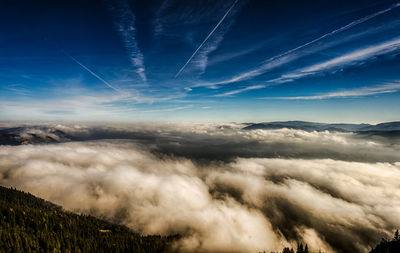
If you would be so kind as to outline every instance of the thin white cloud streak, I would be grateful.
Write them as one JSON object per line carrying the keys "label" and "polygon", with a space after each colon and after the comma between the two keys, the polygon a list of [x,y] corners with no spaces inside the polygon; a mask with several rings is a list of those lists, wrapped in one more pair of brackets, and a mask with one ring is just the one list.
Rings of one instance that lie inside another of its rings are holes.
{"label": "thin white cloud streak", "polygon": [[180,74],[190,62],[197,53],[202,47],[205,43],[211,36],[215,31],[221,24],[225,19],[226,17],[230,12],[239,0],[235,0],[235,1],[231,6],[220,20],[207,36],[187,61],[177,73],[175,76],[176,79]]}
{"label": "thin white cloud streak", "polygon": [[90,69],[86,66],[80,62],[75,58],[72,56],[68,55],[70,59],[71,59],[80,66],[88,72],[97,79],[110,88],[118,92],[120,92],[120,90],[115,87],[108,82],[106,81],[97,74]]}
{"label": "thin white cloud streak", "polygon": [[3,88],[4,90],[12,92],[20,96],[27,96],[31,94],[31,91],[30,91],[23,86],[24,85],[18,84],[11,84],[4,87]]}
{"label": "thin white cloud streak", "polygon": [[214,97],[226,97],[234,95],[247,91],[251,90],[262,89],[266,87],[265,85],[255,85],[253,86],[249,86],[244,88],[231,91],[220,94],[214,95]]}
{"label": "thin white cloud streak", "polygon": [[209,60],[208,64],[209,66],[212,65],[223,62],[243,56],[254,52],[258,50],[263,47],[265,42],[264,43],[260,43],[249,48],[244,49],[244,50],[226,53],[226,54],[217,55],[211,59]]}
{"label": "thin white cloud streak", "polygon": [[316,100],[325,99],[338,98],[361,97],[375,95],[379,94],[394,93],[400,91],[400,82],[395,82],[397,83],[392,83],[383,85],[375,86],[370,86],[353,89],[341,91],[333,92],[310,96],[305,96],[283,97],[266,97],[260,99],[269,99],[292,100]]}
{"label": "thin white cloud streak", "polygon": [[125,0],[120,0],[116,1],[107,1],[109,6],[110,11],[113,15],[114,22],[116,29],[123,41],[126,50],[129,56],[131,62],[136,69],[136,72],[144,83],[147,81],[146,73],[145,72],[144,57],[139,47],[138,43],[136,39],[136,30],[135,26],[136,18],[130,7],[128,2]]}
{"label": "thin white cloud streak", "polygon": [[362,49],[356,50],[324,62],[319,63],[305,68],[294,71],[288,74],[285,74],[278,78],[270,80],[267,82],[281,83],[290,82],[303,77],[315,75],[329,71],[336,71],[351,65],[362,64],[370,59],[378,56],[383,55],[396,51],[400,49],[400,38],[396,38],[391,40],[375,45]]}
{"label": "thin white cloud streak", "polygon": [[152,113],[169,112],[173,112],[188,109],[193,107],[193,105],[189,105],[185,106],[173,107],[168,108],[164,108],[149,110],[143,110],[139,112],[141,113]]}
{"label": "thin white cloud streak", "polygon": [[400,3],[397,3],[388,8],[364,17],[354,21],[344,26],[323,35],[315,39],[283,53],[270,58],[263,63],[260,67],[236,76],[230,79],[215,82],[211,82],[199,84],[192,87],[216,87],[217,85],[221,85],[233,83],[250,79],[265,73],[265,72],[290,62],[299,58],[304,55],[291,55],[301,49],[316,43],[317,42],[330,37],[334,35],[347,30],[355,26],[365,22],[390,11],[400,6]]}

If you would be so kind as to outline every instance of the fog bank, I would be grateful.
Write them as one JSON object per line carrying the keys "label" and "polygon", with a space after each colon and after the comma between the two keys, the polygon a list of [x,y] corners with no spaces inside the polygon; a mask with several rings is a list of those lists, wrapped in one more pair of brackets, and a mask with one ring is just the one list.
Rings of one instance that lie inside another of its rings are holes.
{"label": "fog bank", "polygon": [[[223,129],[212,126],[187,129],[172,128],[125,131],[126,138],[91,141],[84,139],[65,143],[36,145],[0,146],[0,183],[27,191],[58,204],[68,210],[93,214],[122,223],[143,234],[179,234],[183,237],[173,246],[179,252],[251,252],[279,250],[285,246],[295,246],[297,242],[307,243],[312,251],[339,252],[366,252],[384,236],[389,236],[400,223],[400,164],[399,145],[379,137],[362,138],[352,133],[310,132],[289,129],[244,131],[234,127]],[[72,129],[68,136],[90,136],[90,129],[76,130]],[[127,138],[134,133],[142,138]]]}

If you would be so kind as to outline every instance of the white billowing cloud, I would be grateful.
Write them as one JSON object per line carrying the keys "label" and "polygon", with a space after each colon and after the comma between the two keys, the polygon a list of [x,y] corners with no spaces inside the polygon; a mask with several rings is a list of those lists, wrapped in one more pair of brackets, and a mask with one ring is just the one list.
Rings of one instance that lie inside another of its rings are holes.
{"label": "white billowing cloud", "polygon": [[[173,234],[177,233],[186,235],[177,246],[183,250],[195,251],[199,250],[208,252],[225,251],[229,248],[239,252],[256,251],[265,248],[272,249],[279,246],[277,237],[273,232],[268,221],[259,210],[248,208],[237,203],[234,199],[224,200],[217,200],[210,195],[208,187],[202,179],[196,167],[189,161],[160,160],[131,146],[100,143],[75,143],[62,145],[32,146],[8,147],[2,147],[0,154],[2,158],[0,179],[3,184],[14,185],[62,205],[67,209],[92,213],[110,218],[122,219],[123,223],[145,234]],[[9,160],[4,159],[8,152],[19,152]]]}
{"label": "white billowing cloud", "polygon": [[[142,126],[145,130],[136,134],[146,141],[142,145],[122,140],[66,143],[46,145],[0,146],[0,181],[2,185],[17,187],[59,204],[69,210],[93,214],[121,222],[143,234],[181,234],[182,238],[173,245],[181,252],[252,252],[280,250],[285,246],[295,246],[298,241],[308,244],[312,251],[322,250],[326,252],[367,252],[381,237],[388,236],[400,222],[400,197],[399,190],[400,166],[399,146],[379,140],[360,138],[351,133],[309,132],[288,129],[268,131],[264,130],[240,131],[234,124],[219,131],[212,125],[170,125],[163,128],[159,126]],[[215,152],[215,146],[233,155],[233,159],[227,162],[213,160],[210,153],[208,162],[200,162],[190,157],[202,152]],[[70,135],[90,136],[91,128],[56,125],[56,129],[62,129]],[[129,131],[139,131],[138,127],[120,127],[119,131],[129,136]],[[275,155],[271,158],[269,149],[274,149]],[[236,145],[240,145],[245,149],[240,151]],[[381,162],[370,162],[371,158]],[[265,154],[260,156],[256,149]]]}

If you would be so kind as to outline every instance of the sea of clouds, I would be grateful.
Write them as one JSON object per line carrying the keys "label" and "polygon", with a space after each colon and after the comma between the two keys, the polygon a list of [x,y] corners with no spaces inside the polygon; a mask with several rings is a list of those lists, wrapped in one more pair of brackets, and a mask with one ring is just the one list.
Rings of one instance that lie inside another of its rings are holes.
{"label": "sea of clouds", "polygon": [[173,246],[178,252],[242,252],[277,251],[286,246],[295,247],[299,242],[307,243],[312,251],[339,252],[367,252],[383,237],[389,237],[395,228],[400,226],[400,142],[396,139],[373,135],[368,136],[356,133],[314,132],[286,129],[245,131],[240,124],[219,125],[215,124],[153,124],[100,126],[88,125],[60,125],[55,124],[36,127],[25,126],[19,130],[21,138],[26,139],[51,135],[59,144],[0,145],[0,184],[18,188],[58,204],[71,211],[87,213],[124,224],[140,233],[168,235],[178,234],[182,236]]}

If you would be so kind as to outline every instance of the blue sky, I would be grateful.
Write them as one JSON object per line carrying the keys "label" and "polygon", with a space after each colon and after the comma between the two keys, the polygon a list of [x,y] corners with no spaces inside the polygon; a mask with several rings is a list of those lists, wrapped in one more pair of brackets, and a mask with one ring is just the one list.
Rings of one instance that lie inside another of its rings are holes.
{"label": "blue sky", "polygon": [[251,121],[302,120],[332,122],[376,122],[400,120],[400,1],[311,1],[213,0],[189,1],[180,0],[136,1],[128,0],[90,1],[86,0],[50,1],[7,0],[1,2],[0,17],[0,120],[145,121]]}

